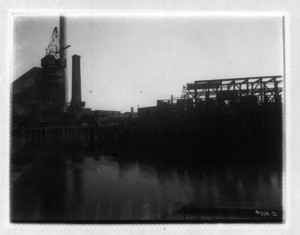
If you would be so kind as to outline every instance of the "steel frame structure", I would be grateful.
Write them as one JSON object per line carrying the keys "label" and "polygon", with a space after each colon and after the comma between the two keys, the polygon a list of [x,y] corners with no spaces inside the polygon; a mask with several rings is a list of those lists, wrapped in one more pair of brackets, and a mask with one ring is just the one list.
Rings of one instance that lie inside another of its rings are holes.
{"label": "steel frame structure", "polygon": [[282,76],[263,76],[261,77],[233,78],[229,79],[211,80],[204,80],[196,81],[193,83],[188,83],[186,87],[183,88],[184,92],[185,93],[181,96],[185,99],[190,98],[196,103],[200,101],[205,101],[211,98],[216,99],[221,94],[227,94],[231,93],[232,95],[237,97],[254,96],[258,97],[258,104],[273,102],[277,103],[281,101],[281,96],[283,91],[282,86]]}

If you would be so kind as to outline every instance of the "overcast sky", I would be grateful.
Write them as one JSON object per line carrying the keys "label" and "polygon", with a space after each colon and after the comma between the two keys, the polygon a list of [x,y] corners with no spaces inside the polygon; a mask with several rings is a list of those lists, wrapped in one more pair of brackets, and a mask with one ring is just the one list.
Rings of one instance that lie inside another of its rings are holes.
{"label": "overcast sky", "polygon": [[[173,95],[177,97],[181,95],[182,86],[189,82],[199,80],[277,75],[283,75],[283,56],[282,19],[278,17],[166,17],[127,17],[103,16],[101,17],[67,17],[67,44],[71,44],[71,48],[67,49],[68,57],[69,102],[71,97],[71,56],[75,54],[81,55],[82,100],[86,102],[86,107],[101,110],[112,110],[129,111],[131,107],[155,106],[157,99],[166,99]],[[47,47],[54,27],[59,25],[58,17],[44,17],[20,16],[15,18],[14,43],[14,69],[13,80],[17,78],[33,67],[40,67],[40,59],[45,56],[45,48]]]}

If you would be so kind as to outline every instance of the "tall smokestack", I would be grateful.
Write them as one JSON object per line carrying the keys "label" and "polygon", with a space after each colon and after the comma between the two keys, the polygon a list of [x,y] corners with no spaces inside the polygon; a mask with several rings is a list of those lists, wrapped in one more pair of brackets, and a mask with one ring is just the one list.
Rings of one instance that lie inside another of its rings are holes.
{"label": "tall smokestack", "polygon": [[[60,34],[59,32],[60,38],[60,49],[62,49],[66,47],[67,45],[66,22],[66,17],[64,16],[60,16],[59,20],[59,24]],[[62,80],[63,78],[65,93],[65,101],[68,102],[68,81],[67,70],[67,66],[64,70],[64,74]],[[60,54],[60,56],[61,58],[66,60],[67,58],[67,50],[63,50]]]}
{"label": "tall smokestack", "polygon": [[82,102],[81,99],[81,80],[80,61],[80,56],[76,55],[73,55],[72,58],[72,94],[71,105],[74,106],[80,106]]}

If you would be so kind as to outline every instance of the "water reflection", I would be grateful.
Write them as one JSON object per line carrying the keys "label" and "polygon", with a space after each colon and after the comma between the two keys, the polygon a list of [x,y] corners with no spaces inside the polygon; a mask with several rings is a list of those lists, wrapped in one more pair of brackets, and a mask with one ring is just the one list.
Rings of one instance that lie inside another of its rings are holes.
{"label": "water reflection", "polygon": [[116,220],[154,220],[167,218],[176,214],[181,208],[191,205],[204,206],[214,208],[227,207],[225,208],[281,209],[281,194],[282,190],[281,169],[274,167],[203,167],[169,166],[168,164],[156,163],[148,164],[138,161],[126,161],[120,156],[116,157],[99,155],[87,155],[83,152],[77,151],[60,153],[48,151],[43,157],[36,161],[18,178],[12,181],[12,220],[97,220],[101,221]]}

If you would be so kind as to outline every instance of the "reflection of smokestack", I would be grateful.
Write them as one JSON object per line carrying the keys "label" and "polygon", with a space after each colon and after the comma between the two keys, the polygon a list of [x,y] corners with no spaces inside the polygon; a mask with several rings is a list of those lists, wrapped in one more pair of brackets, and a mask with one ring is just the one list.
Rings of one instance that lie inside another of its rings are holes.
{"label": "reflection of smokestack", "polygon": [[73,55],[72,58],[72,94],[71,105],[75,105],[76,106],[81,104],[81,81],[80,62],[80,56],[76,55]]}
{"label": "reflection of smokestack", "polygon": [[[59,26],[60,31],[59,36],[60,34],[60,49],[62,49],[66,47],[67,46],[67,42],[66,25],[66,17],[64,16],[60,16],[59,20],[60,28]],[[65,101],[68,102],[68,83],[67,68],[65,68],[64,71],[64,75],[62,79],[63,79],[65,92]],[[62,50],[64,51],[60,52],[60,57],[63,59],[67,59],[67,50]]]}

